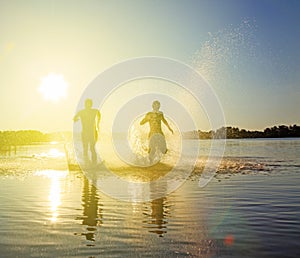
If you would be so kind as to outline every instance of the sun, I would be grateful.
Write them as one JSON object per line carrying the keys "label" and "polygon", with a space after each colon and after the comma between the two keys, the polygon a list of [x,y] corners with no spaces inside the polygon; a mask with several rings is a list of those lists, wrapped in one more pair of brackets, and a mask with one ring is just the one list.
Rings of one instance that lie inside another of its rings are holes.
{"label": "sun", "polygon": [[64,76],[60,74],[51,73],[41,79],[41,82],[38,88],[38,90],[46,100],[56,102],[63,98],[66,98],[67,94],[67,92],[68,84],[64,78]]}

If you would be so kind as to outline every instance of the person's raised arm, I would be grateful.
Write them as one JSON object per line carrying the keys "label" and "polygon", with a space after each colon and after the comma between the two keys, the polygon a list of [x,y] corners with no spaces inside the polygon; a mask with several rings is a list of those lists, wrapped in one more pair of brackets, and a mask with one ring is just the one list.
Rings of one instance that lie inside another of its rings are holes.
{"label": "person's raised arm", "polygon": [[167,127],[172,134],[173,134],[173,130],[172,129],[168,123],[164,116],[162,116],[162,121]]}
{"label": "person's raised arm", "polygon": [[77,122],[78,121],[80,117],[79,112],[73,117],[73,122]]}
{"label": "person's raised arm", "polygon": [[149,118],[148,120],[148,114],[141,120],[140,125],[146,124],[144,123],[148,122]]}
{"label": "person's raised arm", "polygon": [[97,116],[96,120],[97,118],[96,123],[97,131],[99,131],[100,127],[100,125],[101,115],[99,110],[97,110],[97,111],[96,117]]}

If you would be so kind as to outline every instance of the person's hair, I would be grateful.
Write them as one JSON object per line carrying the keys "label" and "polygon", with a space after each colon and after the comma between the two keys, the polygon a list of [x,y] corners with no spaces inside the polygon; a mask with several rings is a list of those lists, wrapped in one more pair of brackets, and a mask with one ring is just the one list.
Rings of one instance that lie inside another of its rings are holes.
{"label": "person's hair", "polygon": [[154,100],[156,101],[153,101],[152,105],[153,109],[155,105],[158,105],[160,108],[160,102],[158,100]]}
{"label": "person's hair", "polygon": [[85,107],[92,107],[93,104],[92,99],[87,98],[85,101]]}

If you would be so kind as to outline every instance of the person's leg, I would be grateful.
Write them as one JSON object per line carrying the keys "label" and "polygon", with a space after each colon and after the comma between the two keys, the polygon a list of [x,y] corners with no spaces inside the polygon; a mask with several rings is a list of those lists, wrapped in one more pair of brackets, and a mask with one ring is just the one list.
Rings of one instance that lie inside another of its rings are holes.
{"label": "person's leg", "polygon": [[86,136],[87,135],[82,134],[82,141],[83,151],[83,155],[84,163],[87,164],[88,164],[89,160],[88,155],[88,140]]}
{"label": "person's leg", "polygon": [[157,146],[157,139],[156,134],[155,134],[151,136],[149,142],[149,160],[151,164],[153,163],[155,158],[156,158]]}
{"label": "person's leg", "polygon": [[92,160],[92,162],[95,166],[97,163],[97,154],[95,148],[96,141],[93,139],[90,141],[90,148]]}
{"label": "person's leg", "polygon": [[166,141],[164,136],[163,135],[160,139],[160,150],[162,154],[166,154],[167,152],[167,148]]}
{"label": "person's leg", "polygon": [[88,144],[85,140],[83,143],[83,155],[84,161],[86,164],[89,163],[88,150]]}

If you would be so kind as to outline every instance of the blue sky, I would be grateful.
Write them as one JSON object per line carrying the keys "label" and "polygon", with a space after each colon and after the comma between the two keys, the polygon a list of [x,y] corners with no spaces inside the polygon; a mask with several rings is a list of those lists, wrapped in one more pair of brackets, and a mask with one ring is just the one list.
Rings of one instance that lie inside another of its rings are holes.
{"label": "blue sky", "polygon": [[[260,129],[277,124],[299,124],[300,92],[299,78],[300,56],[299,46],[300,42],[300,1],[254,0],[222,0],[202,1],[197,1],[0,1],[0,83],[1,87],[0,104],[1,123],[0,130],[15,129],[38,129],[44,131],[69,130],[72,125],[71,120],[80,96],[90,81],[99,73],[116,63],[131,58],[143,56],[161,56],[176,59],[192,66],[202,74],[217,93],[223,107],[227,124],[249,129]],[[51,73],[62,74],[69,85],[67,99],[54,103],[44,100],[37,91],[41,79]]]}

